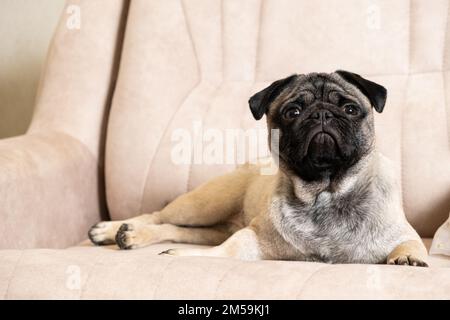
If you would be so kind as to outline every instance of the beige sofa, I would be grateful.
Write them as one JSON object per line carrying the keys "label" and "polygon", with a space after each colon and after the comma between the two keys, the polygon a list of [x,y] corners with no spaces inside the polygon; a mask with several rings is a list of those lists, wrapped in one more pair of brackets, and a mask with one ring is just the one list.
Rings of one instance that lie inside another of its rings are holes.
{"label": "beige sofa", "polygon": [[377,141],[380,150],[395,162],[402,185],[404,208],[409,220],[429,245],[431,237],[448,216],[450,209],[450,50],[449,0],[403,0],[329,0],[131,0],[73,0],[64,12],[50,48],[36,103],[33,121],[26,135],[0,141],[0,298],[10,299],[25,298],[270,298],[450,298],[450,257],[429,256],[430,269],[382,265],[331,265],[316,263],[275,261],[246,262],[230,259],[189,257],[177,258],[156,255],[165,249],[184,244],[160,244],[133,251],[120,251],[113,247],[94,247],[84,240],[90,226],[101,219],[123,219],[141,212],[151,212],[211,177],[232,170],[230,165],[174,164],[170,157],[173,131],[182,128],[190,131],[194,122],[201,121],[205,128],[251,128],[264,125],[253,120],[247,106],[248,96],[275,80],[295,72],[330,71],[340,68],[357,72],[386,86],[389,92],[386,111],[376,117]]}

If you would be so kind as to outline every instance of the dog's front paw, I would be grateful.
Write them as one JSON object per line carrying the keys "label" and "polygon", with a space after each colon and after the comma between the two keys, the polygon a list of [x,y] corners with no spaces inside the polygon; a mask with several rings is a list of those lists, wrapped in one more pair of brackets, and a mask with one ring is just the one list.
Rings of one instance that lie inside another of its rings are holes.
{"label": "dog's front paw", "polygon": [[115,239],[117,244],[119,248],[123,250],[127,250],[137,248],[137,243],[136,238],[135,229],[133,225],[128,223],[123,223],[120,227],[117,232]]}
{"label": "dog's front paw", "polygon": [[387,263],[391,265],[405,265],[423,267],[428,267],[428,264],[424,261],[412,255],[400,255],[398,256],[389,258],[388,262]]}
{"label": "dog's front paw", "polygon": [[115,237],[118,227],[118,222],[105,221],[104,222],[100,222],[91,227],[88,233],[88,236],[92,243],[96,245],[107,245],[115,243]]}
{"label": "dog's front paw", "polygon": [[166,240],[170,239],[170,233],[173,227],[166,225],[158,225],[135,223],[123,223],[118,230],[115,238],[116,242],[120,249],[125,249],[123,250],[140,248],[156,243]]}

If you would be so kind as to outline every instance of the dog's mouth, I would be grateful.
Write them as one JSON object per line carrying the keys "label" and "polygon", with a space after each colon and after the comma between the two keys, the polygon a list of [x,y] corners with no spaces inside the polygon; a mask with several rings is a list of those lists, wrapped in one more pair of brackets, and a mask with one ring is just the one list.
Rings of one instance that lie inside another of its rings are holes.
{"label": "dog's mouth", "polygon": [[338,143],[333,135],[327,132],[321,131],[320,132],[313,134],[309,142],[307,149],[307,155],[314,166],[319,167],[327,167],[332,166],[339,156],[339,152]]}

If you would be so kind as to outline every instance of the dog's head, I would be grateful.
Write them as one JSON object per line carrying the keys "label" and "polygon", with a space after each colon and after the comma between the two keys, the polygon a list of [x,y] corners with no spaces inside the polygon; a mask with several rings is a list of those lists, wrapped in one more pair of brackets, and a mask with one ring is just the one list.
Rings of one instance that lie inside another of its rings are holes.
{"label": "dog's head", "polygon": [[356,163],[373,149],[374,139],[373,108],[378,112],[382,112],[386,101],[387,92],[385,88],[356,74],[345,71],[337,71],[331,74],[321,73],[313,73],[305,75],[293,75],[287,78],[276,81],[268,87],[252,96],[249,101],[251,111],[256,120],[260,120],[266,113],[269,132],[273,129],[279,129],[279,153],[280,167],[290,171],[307,181],[313,181],[342,174]]}

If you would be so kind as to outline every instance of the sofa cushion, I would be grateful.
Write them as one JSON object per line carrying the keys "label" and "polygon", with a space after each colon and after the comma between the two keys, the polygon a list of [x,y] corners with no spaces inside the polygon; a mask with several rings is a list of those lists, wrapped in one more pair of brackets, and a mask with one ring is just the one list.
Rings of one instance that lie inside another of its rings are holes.
{"label": "sofa cushion", "polygon": [[[103,247],[94,247],[87,242],[79,246],[63,250],[36,249],[32,250],[12,250],[0,251],[0,298],[11,299],[214,299],[325,299],[329,298],[350,299],[432,299],[450,299],[450,257],[429,256],[430,268],[383,265],[332,265],[320,263],[288,261],[243,261],[232,259],[200,257],[179,257],[161,256],[157,254],[169,248],[188,246],[181,244],[156,244],[140,250],[120,251],[115,246]],[[431,242],[427,238],[426,245]]]}

